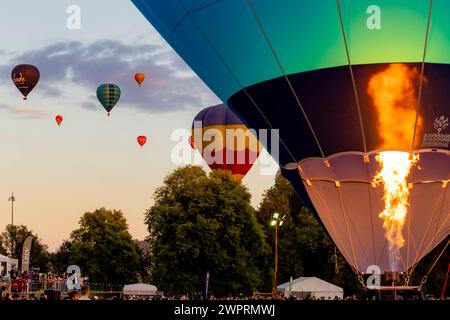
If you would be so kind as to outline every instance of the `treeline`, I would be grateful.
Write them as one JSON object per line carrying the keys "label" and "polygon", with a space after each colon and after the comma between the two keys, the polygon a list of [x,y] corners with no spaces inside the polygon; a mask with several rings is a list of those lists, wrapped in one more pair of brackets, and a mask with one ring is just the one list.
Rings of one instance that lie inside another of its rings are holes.
{"label": "treeline", "polygon": [[[362,289],[354,273],[312,214],[305,206],[287,180],[279,176],[272,187],[265,192],[258,208],[254,209],[250,204],[251,195],[245,186],[233,180],[229,173],[222,171],[214,171],[208,174],[201,168],[196,166],[187,166],[175,170],[165,178],[163,185],[154,192],[154,205],[145,212],[145,220],[149,234],[147,240],[150,247],[142,249],[131,237],[122,211],[101,209],[85,213],[79,221],[79,226],[55,253],[48,253],[47,248],[35,234],[31,255],[31,265],[38,267],[45,272],[51,268],[57,272],[64,272],[69,264],[79,265],[84,275],[89,276],[90,282],[108,285],[130,283],[138,281],[150,282],[168,294],[204,293],[206,276],[209,275],[209,292],[217,296],[232,294],[250,294],[256,291],[269,293],[273,287],[274,259],[274,229],[270,224],[274,211],[287,216],[278,231],[278,284],[289,281],[289,277],[315,276],[343,287],[346,294],[360,293]],[[6,254],[12,251],[14,257],[20,257],[21,245],[26,237],[32,233],[25,226],[8,226],[0,237],[0,253]],[[425,285],[425,290],[436,295],[440,294],[450,254],[446,251]],[[436,250],[428,255],[416,269],[418,274],[425,270],[436,254]]]}

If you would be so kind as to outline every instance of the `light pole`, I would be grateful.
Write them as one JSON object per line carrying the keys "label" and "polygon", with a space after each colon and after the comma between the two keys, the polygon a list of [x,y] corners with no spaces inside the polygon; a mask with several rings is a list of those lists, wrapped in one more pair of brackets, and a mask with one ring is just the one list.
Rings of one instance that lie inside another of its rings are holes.
{"label": "light pole", "polygon": [[277,282],[278,262],[278,227],[281,227],[286,217],[286,215],[281,216],[279,213],[274,213],[272,218],[271,225],[275,227],[275,240],[274,261],[274,285],[272,290],[275,295],[277,291]]}
{"label": "light pole", "polygon": [[16,199],[15,198],[14,194],[12,193],[10,197],[9,196],[8,201],[11,201],[11,224],[13,227],[14,223],[14,203]]}

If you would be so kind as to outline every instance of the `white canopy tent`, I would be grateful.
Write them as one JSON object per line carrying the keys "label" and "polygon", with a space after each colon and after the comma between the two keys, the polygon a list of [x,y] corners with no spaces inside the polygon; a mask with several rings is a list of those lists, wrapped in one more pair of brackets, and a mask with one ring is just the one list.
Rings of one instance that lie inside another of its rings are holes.
{"label": "white canopy tent", "polygon": [[[291,295],[295,296],[299,298],[304,298],[308,295],[317,299],[323,298],[328,299],[334,299],[336,296],[341,299],[343,298],[343,289],[337,286],[318,278],[314,277],[301,277],[296,279],[292,281]],[[289,296],[289,282],[277,286],[277,291],[284,294],[285,296]]]}
{"label": "white canopy tent", "polygon": [[0,274],[1,276],[5,276],[9,274],[9,270],[11,269],[11,259],[5,256],[0,254]]}
{"label": "white canopy tent", "polygon": [[123,289],[123,294],[126,295],[150,296],[158,294],[157,293],[157,287],[153,285],[141,283],[136,283],[138,284],[133,284],[125,285]]}

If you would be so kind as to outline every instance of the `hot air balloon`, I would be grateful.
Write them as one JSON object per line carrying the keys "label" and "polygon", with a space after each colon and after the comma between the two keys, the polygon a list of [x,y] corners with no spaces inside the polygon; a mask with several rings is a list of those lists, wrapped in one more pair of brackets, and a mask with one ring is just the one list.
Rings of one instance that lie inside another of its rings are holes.
{"label": "hot air balloon", "polygon": [[138,136],[137,139],[138,144],[141,146],[142,149],[145,144],[147,140],[147,137],[145,136]]}
{"label": "hot air balloon", "polygon": [[28,95],[38,83],[40,76],[40,72],[35,66],[27,64],[22,64],[13,68],[11,73],[11,77],[14,83],[17,88],[22,94],[25,101]]}
{"label": "hot air balloon", "polygon": [[445,87],[450,81],[450,21],[447,14],[450,10],[450,1],[415,1],[393,0],[374,5],[372,1],[326,0],[314,2],[293,0],[275,1],[223,1],[210,3],[169,1],[163,6],[151,0],[131,0],[141,12],[216,95],[223,101],[252,129],[279,129],[279,147],[265,146],[273,154],[279,150],[277,159],[285,176],[316,214],[340,251],[358,275],[365,273],[374,265],[379,267],[379,273],[403,271],[406,275],[406,285],[420,259],[448,237],[450,228],[450,199],[448,195],[450,172],[450,140],[449,111],[450,91]]}
{"label": "hot air balloon", "polygon": [[97,89],[97,98],[108,113],[108,117],[109,116],[112,109],[116,104],[120,98],[121,92],[120,88],[118,85],[114,84],[101,84]]}
{"label": "hot air balloon", "polygon": [[136,73],[135,76],[135,80],[138,84],[140,87],[142,83],[143,83],[145,79],[145,74],[143,73]]}
{"label": "hot air balloon", "polygon": [[193,121],[193,133],[190,139],[191,145],[199,151],[205,161],[211,169],[218,169],[227,170],[231,172],[236,180],[241,180],[251,168],[259,155],[260,149],[260,145],[255,136],[251,133],[237,116],[224,104],[212,106],[204,109],[196,115]]}
{"label": "hot air balloon", "polygon": [[189,144],[193,150],[194,149],[197,147],[195,147],[195,143],[193,137],[191,136],[189,136],[188,140]]}
{"label": "hot air balloon", "polygon": [[57,121],[58,126],[60,126],[63,120],[63,116],[62,115],[58,115],[55,117],[56,123]]}

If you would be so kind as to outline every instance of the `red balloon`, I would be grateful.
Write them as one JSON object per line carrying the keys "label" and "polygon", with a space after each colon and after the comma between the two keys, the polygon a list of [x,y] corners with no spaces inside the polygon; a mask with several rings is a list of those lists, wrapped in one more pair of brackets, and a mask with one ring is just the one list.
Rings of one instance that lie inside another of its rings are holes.
{"label": "red balloon", "polygon": [[147,140],[147,137],[145,136],[138,136],[137,139],[138,144],[142,147],[141,148],[144,146]]}
{"label": "red balloon", "polygon": [[57,115],[55,118],[56,121],[58,125],[59,127],[60,125],[61,124],[63,120],[63,116],[62,115]]}

